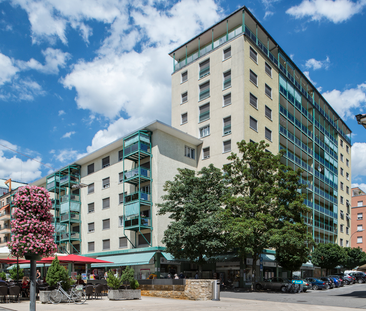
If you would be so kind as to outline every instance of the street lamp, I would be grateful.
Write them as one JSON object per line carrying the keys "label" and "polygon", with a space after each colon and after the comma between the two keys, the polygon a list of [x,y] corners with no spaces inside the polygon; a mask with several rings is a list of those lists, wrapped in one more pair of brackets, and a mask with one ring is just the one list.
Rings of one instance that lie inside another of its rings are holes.
{"label": "street lamp", "polygon": [[358,124],[363,125],[366,130],[366,114],[359,114],[355,116],[358,123]]}
{"label": "street lamp", "polygon": [[88,186],[89,185],[82,183],[78,183],[80,184],[76,184],[72,186],[72,189],[78,189],[83,188]]}
{"label": "street lamp", "polygon": [[365,229],[360,229],[362,230],[358,230],[353,233],[350,237],[350,240],[354,234],[365,231]]}

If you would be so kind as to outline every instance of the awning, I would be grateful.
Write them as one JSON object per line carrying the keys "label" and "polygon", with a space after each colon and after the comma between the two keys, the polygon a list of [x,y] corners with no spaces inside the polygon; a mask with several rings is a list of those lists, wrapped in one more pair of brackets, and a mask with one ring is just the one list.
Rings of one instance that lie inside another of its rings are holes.
{"label": "awning", "polygon": [[[19,264],[19,269],[30,269],[30,264]],[[45,267],[43,266],[47,267],[51,266],[51,264],[36,264],[36,267]],[[16,268],[16,264],[13,265],[8,267],[7,269],[10,270],[14,267]]]}
{"label": "awning", "polygon": [[97,259],[113,262],[112,263],[102,264],[104,263],[99,263],[91,264],[91,267],[106,267],[125,266],[129,266],[140,265],[149,264],[150,260],[154,256],[155,252],[149,252],[147,253],[140,253],[128,254],[120,255],[108,256],[98,257]]}
{"label": "awning", "polygon": [[261,254],[261,258],[262,257],[264,262],[271,262],[275,261],[275,255],[269,254]]}
{"label": "awning", "polygon": [[162,252],[161,254],[169,261],[174,261],[175,259],[170,253]]}

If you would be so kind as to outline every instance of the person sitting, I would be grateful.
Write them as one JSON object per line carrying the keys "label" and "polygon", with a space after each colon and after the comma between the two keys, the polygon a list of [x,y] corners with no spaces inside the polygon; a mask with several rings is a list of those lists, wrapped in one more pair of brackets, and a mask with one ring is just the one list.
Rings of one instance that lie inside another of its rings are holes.
{"label": "person sitting", "polygon": [[30,288],[28,279],[25,275],[22,280],[21,287],[22,294],[26,297],[30,296],[29,295],[29,286]]}

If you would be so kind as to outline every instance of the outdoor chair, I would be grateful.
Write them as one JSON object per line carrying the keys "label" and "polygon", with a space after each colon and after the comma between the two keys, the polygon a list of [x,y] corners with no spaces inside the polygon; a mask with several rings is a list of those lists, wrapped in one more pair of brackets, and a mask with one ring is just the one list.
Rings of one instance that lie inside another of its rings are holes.
{"label": "outdoor chair", "polygon": [[93,286],[91,285],[87,285],[85,288],[85,292],[87,297],[88,297],[89,300],[91,295],[92,296],[93,296],[94,290]]}
{"label": "outdoor chair", "polygon": [[107,295],[108,293],[108,285],[106,284],[101,285],[103,286],[102,290],[104,293],[104,295]]}
{"label": "outdoor chair", "polygon": [[11,297],[16,298],[17,302],[19,302],[20,290],[21,292],[21,290],[19,286],[13,286],[9,287],[9,299],[10,301]]}
{"label": "outdoor chair", "polygon": [[2,302],[6,303],[7,298],[8,294],[8,287],[6,286],[0,286],[0,296],[2,300]]}
{"label": "outdoor chair", "polygon": [[102,299],[102,294],[103,286],[102,284],[98,284],[94,289],[95,298],[98,299],[96,298],[100,296]]}

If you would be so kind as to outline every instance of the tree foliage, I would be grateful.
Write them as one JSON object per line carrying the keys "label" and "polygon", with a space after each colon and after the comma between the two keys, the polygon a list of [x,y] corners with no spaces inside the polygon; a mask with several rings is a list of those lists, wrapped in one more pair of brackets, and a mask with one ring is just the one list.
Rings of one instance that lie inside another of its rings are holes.
{"label": "tree foliage", "polygon": [[318,244],[312,253],[312,258],[311,260],[313,264],[322,268],[329,269],[333,269],[339,265],[343,265],[347,260],[347,251],[343,248],[336,244],[327,243],[329,244]]}
{"label": "tree foliage", "polygon": [[344,248],[347,254],[347,258],[343,264],[344,268],[347,269],[353,269],[357,267],[358,266],[364,265],[366,262],[366,253],[362,251],[359,247],[357,248],[346,247]]}
{"label": "tree foliage", "polygon": [[56,255],[54,259],[52,262],[51,266],[48,268],[46,278],[47,283],[52,287],[57,285],[57,282],[62,282],[62,286],[64,290],[68,290],[71,286],[71,282],[70,278],[68,274],[68,270],[61,266],[57,257]]}
{"label": "tree foliage", "polygon": [[[225,176],[229,184],[230,192],[225,201],[226,207],[223,213],[224,227],[232,247],[238,249],[239,255],[244,259],[249,253],[253,259],[253,273],[255,273],[256,262],[263,250],[270,247],[281,250],[282,255],[292,260],[304,261],[308,251],[308,245],[312,243],[312,237],[307,233],[307,229],[300,214],[305,214],[310,211],[303,203],[304,198],[299,192],[299,179],[301,171],[294,171],[281,163],[282,153],[275,155],[265,150],[269,145],[262,141],[258,143],[240,141],[238,145],[240,155],[232,153],[228,158],[231,162],[224,166]],[[291,239],[294,235],[297,239]]]}
{"label": "tree foliage", "polygon": [[[24,270],[19,268],[19,264],[18,267],[18,274],[17,271],[17,265],[13,265],[12,269],[9,270],[10,278],[13,280],[21,280],[24,276]],[[5,280],[4,278],[3,280]]]}
{"label": "tree foliage", "polygon": [[169,217],[172,221],[165,232],[162,242],[166,244],[167,251],[177,258],[186,258],[198,263],[201,271],[202,264],[205,262],[204,256],[209,257],[222,251],[225,247],[225,242],[221,227],[221,220],[218,213],[221,209],[223,197],[227,191],[221,170],[210,164],[209,167],[205,167],[196,175],[194,171],[187,169],[178,169],[179,174],[175,176],[173,181],[167,181],[163,188],[166,193],[162,198],[164,203],[157,205],[161,208],[157,214],[162,215],[169,213]]}

